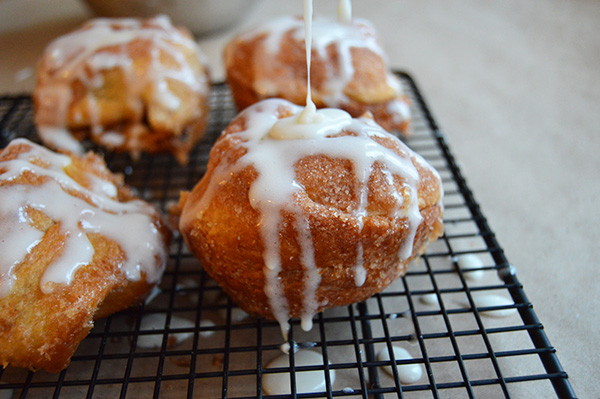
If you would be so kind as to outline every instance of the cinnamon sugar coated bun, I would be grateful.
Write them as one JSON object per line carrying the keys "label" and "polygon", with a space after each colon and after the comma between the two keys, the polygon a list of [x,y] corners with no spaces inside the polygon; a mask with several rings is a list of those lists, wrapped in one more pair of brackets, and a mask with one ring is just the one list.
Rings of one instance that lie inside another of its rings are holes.
{"label": "cinnamon sugar coated bun", "polygon": [[166,15],[144,20],[99,18],[91,20],[78,29],[53,41],[46,49],[38,66],[36,87],[34,91],[35,121],[40,135],[45,144],[53,148],[78,153],[84,153],[80,141],[88,137],[98,145],[114,150],[125,151],[136,157],[143,153],[171,153],[182,163],[187,162],[188,154],[204,132],[208,117],[210,81],[205,59],[189,32],[183,28],[174,27]]}
{"label": "cinnamon sugar coated bun", "polygon": [[[398,78],[389,71],[385,54],[377,39],[373,26],[367,20],[355,19],[345,22],[317,16],[312,23],[312,63],[310,72],[313,101],[318,108],[330,107],[344,109],[356,118],[368,111],[372,113],[376,121],[388,131],[396,130],[405,135],[409,135],[410,115],[409,101]],[[260,27],[238,36],[228,43],[224,51],[224,61],[227,79],[237,106],[242,109],[262,99],[274,97],[283,98],[299,105],[304,105],[307,91],[307,76],[304,31],[304,24],[301,18],[283,17],[271,21]]]}
{"label": "cinnamon sugar coated bun", "polygon": [[0,294],[0,364],[57,372],[67,367],[74,352],[93,326],[94,320],[139,303],[161,279],[168,257],[167,245],[172,235],[153,206],[133,196],[120,177],[109,172],[103,160],[90,152],[82,157],[57,154],[25,139],[15,139],[0,154]]}
{"label": "cinnamon sugar coated bun", "polygon": [[311,111],[281,99],[268,99],[249,107],[234,119],[216,142],[211,152],[206,173],[192,191],[183,193],[181,201],[180,231],[188,247],[201,262],[205,269],[246,312],[278,320],[285,335],[290,317],[301,317],[303,329],[310,329],[313,315],[326,308],[359,302],[382,290],[405,271],[408,263],[442,233],[442,190],[440,176],[426,161],[368,117],[353,119],[345,110],[321,109],[307,116]]}

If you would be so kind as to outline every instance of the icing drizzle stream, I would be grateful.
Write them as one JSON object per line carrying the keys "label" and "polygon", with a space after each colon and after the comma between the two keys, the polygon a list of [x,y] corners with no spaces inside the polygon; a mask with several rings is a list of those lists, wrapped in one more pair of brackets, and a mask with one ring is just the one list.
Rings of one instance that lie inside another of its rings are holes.
{"label": "icing drizzle stream", "polygon": [[352,19],[352,11],[351,0],[339,0],[338,9],[338,20],[343,23],[350,23]]}

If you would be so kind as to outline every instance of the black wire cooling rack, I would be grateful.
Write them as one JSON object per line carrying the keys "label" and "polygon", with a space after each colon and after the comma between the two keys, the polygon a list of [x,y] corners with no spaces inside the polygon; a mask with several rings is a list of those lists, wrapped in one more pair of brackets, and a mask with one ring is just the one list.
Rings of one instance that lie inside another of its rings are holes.
{"label": "black wire cooling rack", "polygon": [[[290,356],[290,367],[268,368],[269,361],[281,354],[282,337],[276,322],[249,317],[227,298],[177,237],[172,244],[168,269],[152,301],[96,322],[96,326],[80,346],[67,370],[54,374],[11,368],[0,371],[0,398],[328,398],[508,398],[575,397],[564,370],[516,276],[460,172],[444,138],[410,75],[398,73],[413,101],[413,135],[406,143],[436,167],[442,176],[445,194],[445,235],[428,248],[423,257],[411,265],[407,274],[381,293],[360,304],[328,310],[315,317],[313,330],[307,333],[293,320],[288,340],[320,354],[318,365],[294,366],[294,352]],[[104,154],[110,168],[125,175],[127,183],[136,188],[141,196],[164,210],[177,201],[181,190],[191,189],[204,173],[211,145],[236,113],[227,85],[220,83],[213,88],[211,117],[206,137],[195,149],[187,166],[182,168],[169,156],[143,157],[134,163],[127,155]],[[32,121],[32,103],[29,96],[0,97],[0,147],[4,147],[13,137],[22,136],[38,141]],[[263,390],[263,375],[288,373],[293,395],[267,395]],[[303,393],[297,377],[308,370],[323,373],[327,385],[321,393]],[[418,364],[424,372],[420,380],[408,385],[400,383],[397,369],[384,367],[394,365]],[[390,351],[393,345],[402,347],[412,355],[412,359],[386,361],[377,359],[378,351]],[[508,299],[506,306],[475,305],[481,294],[492,294]],[[459,268],[459,262],[466,255],[474,255],[481,262],[475,271]]]}

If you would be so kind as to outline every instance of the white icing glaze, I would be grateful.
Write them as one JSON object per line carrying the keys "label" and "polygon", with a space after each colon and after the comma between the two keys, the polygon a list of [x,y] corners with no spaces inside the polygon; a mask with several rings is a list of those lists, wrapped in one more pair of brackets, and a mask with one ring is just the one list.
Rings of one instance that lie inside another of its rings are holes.
{"label": "white icing glaze", "polygon": [[[200,327],[207,328],[211,328],[215,327],[215,323],[211,320],[207,319],[204,319],[200,321]],[[211,329],[209,331],[208,329],[199,332],[200,337],[205,338],[207,338],[213,335],[214,335],[215,331]]]}
{"label": "white icing glaze", "polygon": [[314,121],[315,117],[316,106],[312,100],[311,89],[311,65],[312,43],[313,8],[313,0],[303,0],[304,12],[304,33],[307,71],[307,86],[306,105],[304,110],[300,114],[297,119],[299,123],[309,123]]}
{"label": "white icing glaze", "polygon": [[[422,366],[417,363],[412,364],[396,364],[399,379],[403,383],[408,384],[416,382],[422,377],[423,371]],[[409,360],[413,358],[407,350],[398,346],[392,346],[395,361],[396,360]],[[377,361],[390,361],[390,354],[387,347],[385,347],[379,351],[376,357]],[[389,375],[393,377],[393,373],[392,366],[383,366],[383,370]]]}
{"label": "white icing glaze", "polygon": [[114,131],[104,131],[102,136],[100,138],[100,143],[105,146],[109,148],[116,148],[125,144],[125,137],[121,133]]}
{"label": "white icing glaze", "polygon": [[144,305],[148,305],[162,293],[162,291],[158,285],[152,287],[152,289],[144,301]]}
{"label": "white icing glaze", "polygon": [[299,347],[294,341],[291,346],[289,342],[285,342],[280,346],[280,350],[285,354],[288,355],[292,349],[293,347],[293,353],[296,353],[299,349]]}
{"label": "white icing glaze", "polygon": [[[411,116],[409,104],[405,101],[400,100],[396,99],[397,100],[390,101],[387,107],[388,112],[393,118],[394,123],[399,123],[409,120]],[[400,89],[396,91],[400,93]]]}
{"label": "white icing glaze", "polygon": [[80,142],[76,140],[68,130],[63,127],[45,126],[37,126],[38,134],[44,142],[53,147],[75,154],[82,155],[85,151]]}
{"label": "white icing glaze", "polygon": [[[231,322],[234,323],[238,323],[243,321],[247,319],[250,315],[246,312],[240,308],[236,307],[232,307],[234,308],[231,308]],[[220,309],[219,314],[225,321],[227,318],[228,309]]]}
{"label": "white icing glaze", "polygon": [[[499,295],[493,294],[475,294],[472,296],[474,304],[477,308],[481,308],[501,306],[514,306],[514,302],[512,300]],[[491,310],[479,311],[480,314],[490,317],[500,318],[509,316],[517,312],[517,308],[512,308]],[[469,307],[467,303],[465,307]]]}
{"label": "white icing glaze", "polygon": [[[300,371],[295,373],[296,385],[296,389],[297,393],[306,393],[323,392],[326,388],[325,372],[321,370],[313,371]],[[286,394],[291,394],[290,372],[284,372],[282,373],[267,373],[263,374],[263,387],[266,393],[271,395]],[[311,350],[298,350],[294,356],[294,363],[295,367],[318,365],[323,365],[323,358],[321,354]],[[290,367],[289,354],[282,354],[276,358],[267,365],[266,369],[273,368]],[[336,375],[334,370],[329,370],[329,375],[332,386]]]}
{"label": "white icing glaze", "polygon": [[[367,272],[364,266],[364,257],[363,259],[364,251],[362,245],[359,245],[357,249],[357,258],[356,263],[354,269],[354,280],[357,287],[361,287],[366,280]],[[362,223],[362,219],[359,219],[360,229],[362,231],[363,224]]]}
{"label": "white icing glaze", "polygon": [[185,278],[178,282],[176,286],[176,290],[180,293],[185,295],[186,294],[185,290],[194,289],[198,288],[198,283],[194,280],[190,278]]}
{"label": "white icing glaze", "polygon": [[[158,313],[143,316],[140,325],[140,331],[149,331],[162,330],[167,328],[166,323],[166,314]],[[140,334],[137,339],[137,348],[143,348],[156,349],[161,348],[163,340],[163,334]],[[175,347],[192,336],[194,332],[187,332],[169,333],[167,340],[167,346],[170,348]],[[171,316],[169,326],[170,329],[191,329],[195,327],[194,323],[186,319],[175,316]]]}
{"label": "white icing glaze", "polygon": [[303,313],[301,317],[301,328],[305,331],[311,331],[313,324],[313,318],[319,305],[316,295],[321,279],[318,269],[315,262],[314,249],[310,229],[310,225],[308,221],[300,211],[296,216],[299,241],[301,248],[301,261],[305,269],[306,277],[303,299]]}
{"label": "white icing glaze", "polygon": [[[0,260],[0,298],[8,294],[15,278],[11,272],[12,268],[23,260],[26,256],[42,239],[44,234],[30,225],[30,219],[24,207],[20,206],[16,208],[10,209],[10,201],[3,199],[0,203],[0,218],[2,222],[0,225],[0,253],[2,253]],[[24,200],[25,193],[24,190],[20,190],[12,196]],[[5,190],[0,189],[0,194]]]}
{"label": "white icing glaze", "polygon": [[430,294],[426,294],[419,297],[420,302],[427,305],[434,305],[439,304],[439,300],[437,294],[435,293],[428,293]]}
{"label": "white icing glaze", "polygon": [[[39,285],[43,292],[49,292],[48,282],[69,284],[78,268],[91,262],[94,251],[85,233],[99,233],[117,243],[126,255],[126,259],[119,267],[129,280],[140,280],[142,271],[146,276],[146,281],[154,283],[159,280],[166,264],[167,254],[160,234],[154,222],[156,211],[149,205],[138,199],[123,203],[116,200],[117,188],[112,183],[86,172],[89,188],[83,187],[63,171],[72,162],[68,156],[54,153],[24,139],[15,139],[9,146],[26,145],[31,148],[12,160],[0,162],[0,181],[12,181],[27,171],[48,180],[42,184],[36,185],[13,184],[0,186],[0,238],[0,251],[3,255],[0,259],[0,296],[8,294],[14,281],[13,270],[42,238],[44,234],[31,226],[28,211],[32,209],[39,210],[55,221],[60,223],[60,231],[65,237],[64,246],[60,254],[54,258],[43,274]],[[69,193],[81,193],[87,201]],[[35,160],[42,161],[44,165],[34,164]]]}
{"label": "white icing glaze", "polygon": [[300,113],[284,118],[280,119],[274,124],[269,133],[269,137],[277,139],[315,139],[322,138],[340,132],[351,123],[352,118],[347,112],[337,109],[323,109],[317,110],[311,101]]}
{"label": "white icing glaze", "polygon": [[457,263],[458,267],[462,270],[465,278],[469,280],[480,280],[484,276],[485,272],[480,268],[484,267],[484,264],[480,257],[475,254],[466,254],[457,256]]}
{"label": "white icing glaze", "polygon": [[338,20],[342,23],[350,23],[352,19],[352,9],[351,0],[339,0],[338,7]]}
{"label": "white icing glaze", "polygon": [[[127,100],[128,106],[141,111],[140,95],[149,90],[152,94],[152,101],[170,110],[176,109],[180,104],[180,99],[172,90],[168,82],[178,82],[185,85],[189,90],[206,96],[208,88],[206,77],[191,66],[178,48],[185,48],[195,55],[200,63],[206,64],[206,60],[194,41],[172,25],[167,16],[159,16],[145,21],[126,18],[100,18],[89,21],[80,29],[56,39],[47,48],[43,59],[47,68],[42,69],[42,74],[38,80],[43,83],[36,91],[36,99],[40,104],[41,113],[45,109],[57,110],[58,115],[51,116],[58,128],[66,126],[67,114],[72,97],[70,85],[75,81],[79,81],[89,90],[97,89],[103,85],[103,78],[99,72],[118,68],[122,71],[125,85],[121,94],[128,96]],[[132,56],[125,48],[137,39],[145,41],[151,57],[151,67],[143,69],[135,66]],[[100,135],[103,131],[100,121],[99,109],[92,96],[87,95],[88,113],[93,134]],[[61,149],[69,150],[74,146],[57,130],[46,129],[42,134],[44,139]],[[113,146],[120,145],[121,141],[113,136],[106,139],[108,144]],[[163,66],[160,57],[169,57],[168,66]],[[82,120],[83,116],[79,114],[73,116],[77,120]],[[60,137],[50,137],[58,133]],[[47,102],[54,105],[46,107]],[[67,147],[60,147],[63,143]]]}

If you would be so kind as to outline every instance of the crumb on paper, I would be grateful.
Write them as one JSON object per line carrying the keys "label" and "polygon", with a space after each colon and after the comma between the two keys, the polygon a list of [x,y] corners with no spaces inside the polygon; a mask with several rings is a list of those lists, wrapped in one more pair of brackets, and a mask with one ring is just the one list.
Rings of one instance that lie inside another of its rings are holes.
{"label": "crumb on paper", "polygon": [[191,365],[191,361],[190,357],[183,356],[185,357],[176,357],[172,358],[172,362],[177,366],[182,367],[188,367]]}
{"label": "crumb on paper", "polygon": [[212,359],[212,365],[216,368],[221,369],[223,365],[224,360],[223,355],[214,355]]}

